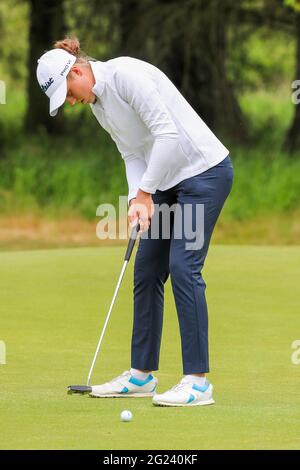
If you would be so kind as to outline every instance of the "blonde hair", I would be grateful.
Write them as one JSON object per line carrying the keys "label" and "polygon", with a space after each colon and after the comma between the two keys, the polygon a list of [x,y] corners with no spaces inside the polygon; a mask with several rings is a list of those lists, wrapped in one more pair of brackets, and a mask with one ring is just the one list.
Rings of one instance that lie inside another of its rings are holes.
{"label": "blonde hair", "polygon": [[69,53],[75,56],[76,56],[76,64],[87,65],[88,65],[88,61],[90,58],[82,51],[81,50],[80,43],[77,37],[65,37],[64,39],[56,41],[53,45],[54,48],[58,48],[66,50]]}

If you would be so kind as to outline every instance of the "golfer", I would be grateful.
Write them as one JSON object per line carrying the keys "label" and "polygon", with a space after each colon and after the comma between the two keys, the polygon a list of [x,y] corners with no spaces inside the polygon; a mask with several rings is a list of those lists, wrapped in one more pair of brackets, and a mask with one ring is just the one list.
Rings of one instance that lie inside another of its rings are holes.
{"label": "golfer", "polygon": [[[112,137],[125,163],[129,192],[129,224],[140,222],[141,235],[134,266],[134,318],[131,349],[131,369],[104,384],[92,387],[91,395],[97,397],[152,396],[153,405],[176,406],[208,405],[214,403],[212,385],[205,376],[209,372],[208,315],[205,293],[206,285],[201,274],[214,227],[232,185],[233,173],[229,152],[207,126],[164,73],[149,63],[130,57],[119,57],[104,62],[95,60],[81,54],[79,41],[75,38],[66,38],[55,43],[53,49],[47,52],[38,60],[37,75],[39,84],[50,100],[50,115],[55,116],[62,105],[66,102],[73,106],[77,104],[88,104],[99,123]],[[157,380],[152,373],[158,370],[163,318],[164,296],[164,285],[170,275],[175,300],[181,337],[183,377],[178,384],[161,394],[157,393]],[[172,226],[168,237],[164,225],[168,218]],[[169,213],[161,211],[162,217],[156,217],[161,208],[170,208]]]}

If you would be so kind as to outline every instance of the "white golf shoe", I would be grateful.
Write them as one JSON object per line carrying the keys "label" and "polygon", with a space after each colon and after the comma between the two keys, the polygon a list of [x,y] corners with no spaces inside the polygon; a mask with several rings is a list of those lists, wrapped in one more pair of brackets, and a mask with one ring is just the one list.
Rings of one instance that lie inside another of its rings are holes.
{"label": "white golf shoe", "polygon": [[136,397],[142,397],[153,396],[158,382],[156,378],[150,373],[146,380],[140,380],[132,376],[129,371],[125,371],[123,374],[113,379],[109,382],[99,385],[92,386],[92,390],[90,394],[91,397]]}
{"label": "white golf shoe", "polygon": [[153,404],[159,406],[186,406],[209,405],[215,403],[212,396],[213,388],[212,383],[211,385],[206,378],[205,385],[201,386],[194,383],[190,380],[183,378],[180,383],[176,385],[169,390],[162,394],[155,394],[153,398]]}

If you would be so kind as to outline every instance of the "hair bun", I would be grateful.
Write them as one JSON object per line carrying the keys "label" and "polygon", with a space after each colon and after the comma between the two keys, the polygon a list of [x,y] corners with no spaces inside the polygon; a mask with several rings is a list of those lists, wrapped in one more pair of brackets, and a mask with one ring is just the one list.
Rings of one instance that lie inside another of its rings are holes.
{"label": "hair bun", "polygon": [[80,44],[79,40],[75,37],[69,38],[71,37],[67,37],[62,40],[56,41],[54,44],[54,48],[60,48],[65,50],[71,54],[77,57],[79,57],[81,52],[80,48]]}

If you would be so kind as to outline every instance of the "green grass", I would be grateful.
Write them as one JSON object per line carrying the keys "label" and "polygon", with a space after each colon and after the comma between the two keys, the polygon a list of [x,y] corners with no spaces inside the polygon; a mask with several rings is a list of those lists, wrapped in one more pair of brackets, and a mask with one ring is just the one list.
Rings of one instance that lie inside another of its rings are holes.
{"label": "green grass", "polygon": [[[125,247],[96,248],[0,253],[1,317],[0,339],[6,342],[8,364],[0,366],[1,382],[0,410],[2,433],[0,447],[4,449],[221,449],[298,449],[300,445],[300,425],[299,366],[291,364],[292,342],[299,337],[300,325],[298,291],[300,247],[258,247],[212,246],[204,272],[210,313],[211,380],[215,387],[215,406],[173,409],[152,407],[150,399],[91,399],[85,396],[67,396],[65,387],[72,383],[84,383],[121,267]],[[130,339],[132,324],[132,277],[133,261],[126,273],[108,328],[93,377],[93,383],[106,381],[130,367]],[[166,291],[165,317],[159,377],[159,390],[163,391],[178,381],[182,374],[178,325],[169,282]],[[124,408],[133,411],[133,422],[121,423],[118,416]]]}

